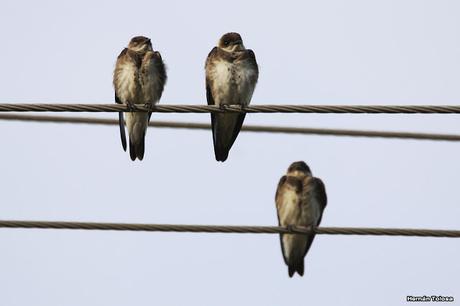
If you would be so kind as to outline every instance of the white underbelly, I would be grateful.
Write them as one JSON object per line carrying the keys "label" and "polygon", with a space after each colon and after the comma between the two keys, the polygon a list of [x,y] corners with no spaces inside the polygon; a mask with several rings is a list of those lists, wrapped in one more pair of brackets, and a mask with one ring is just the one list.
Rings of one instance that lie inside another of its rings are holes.
{"label": "white underbelly", "polygon": [[[310,227],[313,223],[313,217],[311,203],[299,203],[299,196],[293,189],[284,193],[284,201],[279,212],[280,226],[287,226],[291,225],[305,227]],[[285,254],[287,260],[297,260],[298,258],[302,258],[306,247],[308,236],[300,234],[282,234],[282,241]]]}
{"label": "white underbelly", "polygon": [[124,103],[128,102],[136,104],[140,103],[142,101],[139,101],[141,97],[140,92],[140,86],[137,73],[137,68],[130,64],[125,64],[122,69],[117,70],[117,78],[116,82],[117,82],[116,86],[117,94],[118,98]]}
{"label": "white underbelly", "polygon": [[289,260],[294,260],[294,261],[299,258],[302,258],[305,251],[306,246],[307,242],[307,237],[306,235],[296,234],[284,234],[282,239],[283,241],[283,246],[286,258]]}
{"label": "white underbelly", "polygon": [[254,89],[254,88],[250,80],[253,72],[240,64],[229,63],[225,61],[221,61],[216,64],[212,70],[212,75],[211,77],[214,81],[212,92],[214,101],[216,105],[229,104],[234,104],[247,106],[250,102]]}

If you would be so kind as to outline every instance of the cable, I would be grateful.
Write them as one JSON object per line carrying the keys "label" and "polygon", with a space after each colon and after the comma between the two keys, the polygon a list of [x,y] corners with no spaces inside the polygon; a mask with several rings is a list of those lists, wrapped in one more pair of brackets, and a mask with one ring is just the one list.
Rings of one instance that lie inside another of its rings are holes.
{"label": "cable", "polygon": [[[332,136],[374,137],[424,140],[443,141],[460,141],[460,135],[450,134],[419,133],[411,132],[395,132],[381,131],[361,130],[339,129],[311,128],[285,127],[277,126],[243,125],[242,131],[251,132],[265,132],[274,133],[297,134],[327,135]],[[27,121],[40,122],[63,123],[88,124],[109,125],[118,125],[118,120],[114,119],[79,117],[51,116],[12,114],[0,114],[0,120],[15,121]],[[150,121],[149,127],[164,128],[192,129],[203,130],[210,130],[210,124],[183,122],[159,121]]]}
{"label": "cable", "polygon": [[0,104],[0,112],[24,112],[28,111],[39,112],[115,112],[126,111],[145,112],[149,111],[153,112],[170,113],[204,113],[215,112],[219,113],[223,112],[238,113],[311,113],[362,114],[456,114],[460,113],[460,106],[448,105],[257,105],[242,107],[234,105],[221,107],[205,105],[155,105],[150,108],[143,106],[135,106],[131,109],[125,105],[117,104]]}
{"label": "cable", "polygon": [[[0,228],[15,228],[38,229],[67,229],[92,230],[140,231],[159,232],[182,232],[205,233],[238,233],[267,234],[289,233],[306,234],[311,232],[311,228],[295,227],[259,226],[235,226],[213,225],[184,225],[162,224],[140,224],[118,223],[69,222],[33,221],[5,221],[0,221]],[[444,230],[422,229],[375,228],[355,228],[333,227],[320,227],[313,230],[318,234],[337,235],[362,235],[385,236],[405,236],[428,237],[439,237],[460,238],[460,230]]]}

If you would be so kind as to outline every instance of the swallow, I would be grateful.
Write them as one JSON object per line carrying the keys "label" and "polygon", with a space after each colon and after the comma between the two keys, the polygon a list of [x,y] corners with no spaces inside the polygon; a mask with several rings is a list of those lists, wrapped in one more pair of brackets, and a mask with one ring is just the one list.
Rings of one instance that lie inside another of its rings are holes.
{"label": "swallow", "polygon": [[[318,227],[321,221],[323,212],[327,203],[327,197],[324,184],[321,179],[312,176],[311,170],[306,163],[302,161],[298,161],[291,164],[288,169],[286,175],[282,176],[278,184],[275,197],[276,206],[279,226],[286,227],[290,227],[294,226],[314,228]],[[302,277],[304,273],[304,258],[309,250],[316,234],[312,233],[307,235],[303,234],[280,234],[281,247],[284,260],[288,268],[289,277],[292,277],[296,271]]]}
{"label": "swallow", "polygon": [[[227,33],[222,36],[219,41],[217,46],[212,49],[207,58],[205,64],[206,78],[206,95],[208,105],[216,105],[222,107],[226,105],[239,105],[242,107],[249,105],[258,79],[258,67],[254,52],[249,49],[245,49],[241,36],[237,33]],[[211,120],[215,157],[217,161],[224,162],[227,158],[230,150],[238,135],[243,123],[245,117],[245,113],[211,113]]]}
{"label": "swallow", "polygon": [[[127,47],[120,54],[117,59],[114,72],[113,81],[115,92],[115,102],[119,104],[126,104],[128,108],[133,109],[135,105],[142,105],[147,107],[151,107],[159,102],[167,79],[165,67],[160,53],[153,50],[151,40],[143,36],[136,36],[131,39]],[[141,161],[144,157],[145,145],[145,135],[152,112],[128,112],[126,115],[126,125],[128,130],[130,158],[134,161],[137,157]],[[123,149],[126,151],[127,145],[123,112],[119,112],[119,121],[120,135]]]}

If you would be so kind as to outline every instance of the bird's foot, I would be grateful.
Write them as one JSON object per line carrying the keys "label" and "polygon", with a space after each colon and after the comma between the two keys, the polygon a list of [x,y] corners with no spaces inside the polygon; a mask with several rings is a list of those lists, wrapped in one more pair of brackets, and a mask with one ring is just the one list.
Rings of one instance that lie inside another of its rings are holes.
{"label": "bird's foot", "polygon": [[286,227],[289,233],[290,231],[290,233],[294,232],[295,226],[290,224],[286,226]]}
{"label": "bird's foot", "polygon": [[127,108],[129,112],[132,112],[136,110],[136,108],[135,104],[129,101],[127,101],[126,104]]}
{"label": "bird's foot", "polygon": [[147,111],[153,111],[153,108],[154,104],[152,103],[145,103],[143,106],[149,110]]}

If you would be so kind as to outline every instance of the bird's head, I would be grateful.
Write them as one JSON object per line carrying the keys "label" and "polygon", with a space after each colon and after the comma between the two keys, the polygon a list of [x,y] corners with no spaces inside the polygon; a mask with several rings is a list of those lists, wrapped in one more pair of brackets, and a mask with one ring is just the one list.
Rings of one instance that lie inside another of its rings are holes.
{"label": "bird's head", "polygon": [[239,51],[245,50],[242,39],[239,33],[231,32],[223,35],[220,39],[218,43],[218,47],[225,50],[226,51],[230,52]]}
{"label": "bird's head", "polygon": [[289,167],[287,171],[287,174],[293,176],[311,176],[312,174],[310,169],[308,165],[303,161],[296,161],[298,162],[293,162]]}
{"label": "bird's head", "polygon": [[128,45],[128,49],[138,52],[144,53],[148,51],[153,51],[152,46],[150,38],[149,38],[142,36],[136,36],[131,39]]}

